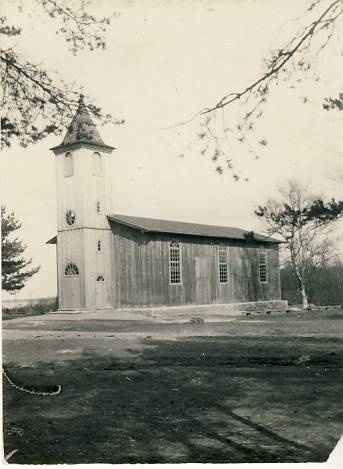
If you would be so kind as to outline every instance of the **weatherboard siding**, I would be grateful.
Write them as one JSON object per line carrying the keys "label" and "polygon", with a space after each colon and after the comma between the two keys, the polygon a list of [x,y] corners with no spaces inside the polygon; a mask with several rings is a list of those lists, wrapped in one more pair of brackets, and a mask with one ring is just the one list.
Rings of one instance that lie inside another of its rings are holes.
{"label": "weatherboard siding", "polygon": [[[225,303],[280,299],[279,257],[277,244],[173,234],[144,232],[112,221],[111,227],[113,235],[112,244],[113,248],[111,261],[113,277],[111,297],[113,306],[117,307],[132,306],[150,306],[196,304]],[[172,240],[180,243],[182,266],[182,284],[170,284],[169,273],[169,244]],[[218,260],[218,245],[228,246],[228,283],[219,283]],[[267,254],[268,284],[261,284],[259,280],[259,262],[258,255],[259,249],[265,249]]]}

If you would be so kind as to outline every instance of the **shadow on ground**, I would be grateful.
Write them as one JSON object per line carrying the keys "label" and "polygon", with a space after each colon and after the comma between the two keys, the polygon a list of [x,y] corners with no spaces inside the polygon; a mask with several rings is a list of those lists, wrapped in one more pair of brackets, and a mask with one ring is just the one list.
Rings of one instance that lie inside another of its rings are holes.
{"label": "shadow on ground", "polygon": [[[36,366],[21,368],[13,363],[7,364],[13,376],[20,376],[21,382],[62,384],[62,393],[54,397],[38,397],[15,390],[4,382],[4,437],[6,454],[18,448],[9,462],[31,464],[86,463],[162,463],[209,462],[213,463],[294,462],[325,461],[342,433],[341,386],[342,353],[340,339],[298,338],[294,339],[253,337],[195,337],[172,341],[143,339],[143,349],[132,351],[129,357],[100,356],[90,346],[76,359],[53,364],[40,362]],[[299,362],[299,354],[309,357]]]}

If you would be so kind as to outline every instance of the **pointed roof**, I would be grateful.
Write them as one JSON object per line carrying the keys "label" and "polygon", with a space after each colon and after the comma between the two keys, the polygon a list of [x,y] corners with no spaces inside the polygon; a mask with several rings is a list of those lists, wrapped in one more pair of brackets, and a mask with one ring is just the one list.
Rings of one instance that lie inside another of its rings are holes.
{"label": "pointed roof", "polygon": [[79,104],[77,111],[69,127],[62,143],[63,144],[73,143],[80,140],[85,140],[104,145],[104,143],[93,122],[85,104],[84,103],[83,95],[80,95]]}
{"label": "pointed roof", "polygon": [[110,151],[115,149],[105,144],[100,135],[96,127],[84,102],[83,96],[81,93],[79,100],[79,104],[76,112],[61,144],[51,149],[56,153],[68,150],[66,149],[84,146]]}

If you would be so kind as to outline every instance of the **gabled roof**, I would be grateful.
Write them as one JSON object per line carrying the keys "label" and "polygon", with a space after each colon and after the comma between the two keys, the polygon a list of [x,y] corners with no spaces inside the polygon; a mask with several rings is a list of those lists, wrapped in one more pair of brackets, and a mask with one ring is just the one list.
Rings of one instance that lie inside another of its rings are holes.
{"label": "gabled roof", "polygon": [[109,221],[117,222],[142,231],[150,232],[169,233],[220,238],[244,240],[253,240],[262,242],[281,243],[279,240],[254,233],[238,228],[218,226],[184,222],[167,220],[137,217],[115,214],[107,216]]}
{"label": "gabled roof", "polygon": [[81,95],[79,101],[78,108],[76,112],[61,144],[53,148],[54,151],[64,151],[75,146],[84,145],[106,150],[111,150],[114,148],[105,144],[102,139],[93,121]]}

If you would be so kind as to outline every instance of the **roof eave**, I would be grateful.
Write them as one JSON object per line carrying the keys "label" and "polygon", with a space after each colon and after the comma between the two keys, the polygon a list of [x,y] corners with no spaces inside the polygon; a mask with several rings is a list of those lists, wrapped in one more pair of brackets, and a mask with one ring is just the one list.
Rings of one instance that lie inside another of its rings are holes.
{"label": "roof eave", "polygon": [[86,140],[79,140],[73,142],[61,144],[57,146],[50,148],[54,153],[55,155],[69,150],[73,150],[78,148],[83,147],[94,149],[108,153],[110,153],[117,148],[108,145],[90,141]]}
{"label": "roof eave", "polygon": [[57,235],[56,235],[50,239],[45,243],[47,244],[57,244]]}
{"label": "roof eave", "polygon": [[109,221],[111,221],[116,222],[123,225],[128,226],[131,228],[137,229],[137,230],[145,232],[156,232],[145,228],[144,228],[140,226],[119,220],[109,215],[106,216]]}

